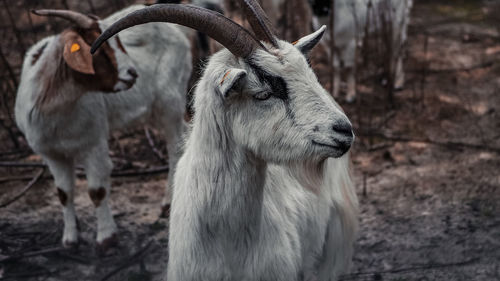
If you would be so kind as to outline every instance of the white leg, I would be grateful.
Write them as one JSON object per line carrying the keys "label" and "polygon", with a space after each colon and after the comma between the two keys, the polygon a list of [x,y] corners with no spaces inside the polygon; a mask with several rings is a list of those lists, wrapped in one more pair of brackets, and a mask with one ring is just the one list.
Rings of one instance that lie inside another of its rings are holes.
{"label": "white leg", "polygon": [[403,58],[404,57],[400,56],[397,58],[396,67],[395,77],[394,84],[394,89],[397,90],[402,90],[404,86],[405,80],[405,75],[403,65]]}
{"label": "white leg", "polygon": [[74,202],[74,192],[75,180],[74,163],[73,159],[49,157],[43,157],[47,163],[52,174],[53,174],[58,196],[63,210],[64,227],[62,243],[65,248],[70,248],[76,246],[78,243],[78,233]]}
{"label": "white leg", "polygon": [[356,97],[356,70],[355,66],[348,68],[347,81],[347,90],[346,101],[349,103],[351,103],[355,101]]}
{"label": "white leg", "polygon": [[172,197],[172,184],[174,176],[175,170],[178,160],[182,154],[181,147],[182,134],[184,133],[186,125],[181,115],[179,115],[178,118],[174,118],[164,129],[165,135],[167,143],[168,157],[169,169],[168,178],[162,203],[162,216],[168,216]]}
{"label": "white leg", "polygon": [[333,80],[333,97],[338,100],[339,96],[341,80],[341,71],[340,64],[336,55],[334,55],[333,62],[335,69]]}
{"label": "white leg", "polygon": [[102,143],[92,149],[85,157],[84,162],[88,183],[88,193],[96,209],[97,225],[97,238],[96,238],[98,249],[101,251],[105,251],[110,247],[115,245],[117,241],[116,233],[117,231],[117,227],[112,215],[108,202],[110,191],[110,176],[112,168],[112,163],[109,157],[108,145],[106,141],[103,141]]}

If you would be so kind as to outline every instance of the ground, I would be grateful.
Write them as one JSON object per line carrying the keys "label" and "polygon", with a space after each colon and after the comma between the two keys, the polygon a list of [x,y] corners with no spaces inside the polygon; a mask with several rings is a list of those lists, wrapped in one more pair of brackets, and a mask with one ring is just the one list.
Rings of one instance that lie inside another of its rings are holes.
{"label": "ground", "polygon": [[[384,90],[375,78],[358,86],[360,94],[355,104],[342,104],[355,126],[357,140],[352,152],[355,183],[360,202],[360,226],[351,273],[343,276],[343,280],[500,280],[500,94],[500,45],[498,32],[485,18],[489,8],[480,1],[447,1],[419,1],[412,12],[406,64],[407,82],[405,90],[395,93],[394,103],[390,105]],[[62,229],[62,216],[52,180],[48,178],[38,181],[27,194],[0,211],[0,280],[159,280],[166,266],[167,220],[159,217],[161,195],[166,182],[166,173],[113,178],[111,201],[119,228],[120,246],[100,258],[94,251],[95,222],[92,205],[87,195],[85,179],[78,179],[76,202],[81,230],[82,243],[77,251],[63,251],[59,248]],[[120,171],[141,170],[165,165],[151,150],[141,128],[130,132],[117,133],[111,141],[116,169]],[[0,205],[16,195],[37,172],[39,168],[0,167]],[[10,150],[0,152],[1,161],[41,162],[27,150]],[[317,57],[312,63],[326,88],[330,87],[327,68]],[[7,147],[8,138],[3,135],[2,142]],[[158,148],[163,144],[155,138]]]}

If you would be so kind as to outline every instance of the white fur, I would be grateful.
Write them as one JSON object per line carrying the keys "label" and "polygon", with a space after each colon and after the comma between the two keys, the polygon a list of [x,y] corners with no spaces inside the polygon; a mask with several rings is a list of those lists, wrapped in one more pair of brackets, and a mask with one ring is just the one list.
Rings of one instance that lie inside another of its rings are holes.
{"label": "white fur", "polygon": [[[373,32],[382,29],[381,18],[385,15],[387,21],[392,23],[393,36],[392,41],[393,55],[391,59],[391,67],[395,74],[395,79],[393,87],[396,89],[403,87],[404,81],[403,58],[404,58],[403,47],[407,38],[407,29],[413,0],[335,0],[335,45],[337,50],[334,54],[334,59],[333,63],[337,70],[334,79],[334,96],[338,97],[341,79],[340,76],[342,68],[347,70],[347,93],[346,100],[351,102],[355,99],[356,93],[356,61],[355,63],[357,48],[363,40],[366,25],[368,25],[368,31]],[[368,13],[368,3],[372,3],[372,7],[370,13]],[[327,18],[318,19],[323,24],[327,22]],[[390,11],[387,11],[386,4],[390,7]],[[368,14],[371,22],[367,22]]]}
{"label": "white fur", "polygon": [[[56,98],[50,102],[51,111],[46,112],[37,107],[36,101],[41,91],[40,81],[54,74],[60,57],[54,57],[54,50],[60,47],[59,35],[47,37],[33,46],[26,54],[16,101],[15,112],[17,123],[33,150],[44,158],[54,176],[56,186],[65,192],[69,198],[67,204],[63,207],[64,219],[63,244],[68,245],[76,243],[78,238],[73,198],[75,176],[74,172],[75,162],[81,161],[86,170],[89,190],[105,187],[106,197],[96,210],[97,222],[97,242],[101,243],[116,232],[116,226],[107,203],[110,190],[110,175],[112,168],[107,141],[110,131],[137,124],[150,124],[162,129],[167,139],[170,165],[169,179],[173,178],[174,168],[180,154],[177,147],[185,126],[183,119],[187,84],[191,71],[191,60],[188,41],[184,34],[174,25],[152,23],[135,27],[121,33],[120,38],[128,54],[121,52],[113,39],[108,41],[116,55],[120,78],[126,79],[126,70],[131,66],[135,67],[139,76],[134,87],[115,94],[96,92],[86,92],[70,81],[62,81]],[[116,13],[98,23],[102,31],[118,19],[135,10],[142,9],[144,5],[134,5]],[[32,56],[45,42],[47,45],[41,57],[35,65],[31,65]],[[164,205],[170,201],[170,182],[165,190]],[[115,86],[115,90],[126,89],[119,81]]]}
{"label": "white fur", "polygon": [[[302,38],[295,46],[280,40],[280,50],[271,49],[271,54],[259,49],[247,60],[236,58],[226,50],[216,53],[210,60],[198,85],[195,95],[195,114],[191,133],[185,146],[185,152],[179,161],[174,180],[169,239],[169,262],[166,279],[170,281],[218,280],[271,280],[275,281],[312,280],[334,280],[349,267],[357,222],[357,199],[349,174],[349,155],[343,155],[336,148],[313,145],[312,140],[333,145],[346,139],[331,128],[336,124],[349,121],[330,95],[323,89],[299,49],[315,38]],[[274,97],[264,100],[255,100],[271,90],[270,84],[260,79],[251,63],[272,76],[282,78],[288,91],[288,99],[284,100]]]}

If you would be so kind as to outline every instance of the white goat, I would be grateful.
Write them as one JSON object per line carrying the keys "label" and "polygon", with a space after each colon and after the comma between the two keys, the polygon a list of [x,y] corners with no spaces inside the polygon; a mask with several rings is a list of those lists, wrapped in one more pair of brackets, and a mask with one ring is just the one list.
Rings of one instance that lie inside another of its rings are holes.
{"label": "white goat", "polygon": [[210,60],[198,85],[195,95],[195,115],[191,132],[175,174],[169,237],[169,262],[166,281],[225,280],[271,280],[275,281],[312,280],[333,280],[348,267],[357,223],[357,199],[350,178],[348,152],[353,140],[351,123],[329,94],[323,89],[304,57],[319,41],[325,31],[324,27],[292,44],[275,39],[263,12],[255,1],[245,0],[247,18],[261,42],[245,29],[220,15],[194,6],[164,5],[153,6],[129,15],[106,30],[92,47],[93,52],[107,39],[121,30],[138,24],[157,21],[173,22],[197,29],[212,37],[227,48],[215,54]]}
{"label": "white goat", "polygon": [[[384,27],[384,23],[391,23],[390,30],[385,31],[392,33],[391,67],[390,68],[394,74],[393,88],[398,90],[404,86],[404,72],[403,65],[404,51],[403,47],[407,38],[407,27],[409,23],[409,13],[412,6],[413,0],[335,0],[335,24],[335,43],[336,51],[333,56],[334,58],[333,63],[337,70],[341,70],[345,69],[347,72],[347,91],[346,100],[350,102],[354,101],[356,94],[356,56],[357,48],[363,40],[365,29],[369,32],[374,32],[381,31]],[[334,96],[338,97],[341,79],[341,71],[336,71],[334,78]],[[317,6],[324,5],[326,1],[314,0],[316,6],[314,10],[320,12],[325,9]],[[327,22],[327,16],[324,14],[318,18],[322,25]]]}
{"label": "white goat", "polygon": [[[102,251],[115,242],[116,226],[108,204],[112,163],[109,156],[108,139],[110,131],[139,123],[148,122],[164,131],[167,142],[170,168],[169,179],[173,178],[174,169],[180,154],[177,147],[184,129],[185,94],[191,70],[191,60],[188,40],[176,26],[153,23],[132,29],[111,40],[99,53],[92,57],[89,45],[113,22],[131,12],[146,7],[143,5],[135,5],[118,12],[103,20],[98,20],[72,11],[50,10],[35,11],[39,15],[63,17],[77,24],[57,35],[48,37],[35,44],[26,54],[16,101],[15,112],[18,126],[35,152],[41,155],[53,174],[60,200],[63,206],[64,222],[63,245],[67,247],[75,245],[78,241],[77,225],[73,200],[75,181],[75,162],[82,161],[88,179],[89,195],[96,207],[97,225],[97,244]],[[171,189],[170,179],[166,188],[163,206],[169,205]],[[123,91],[115,94],[109,93]]]}

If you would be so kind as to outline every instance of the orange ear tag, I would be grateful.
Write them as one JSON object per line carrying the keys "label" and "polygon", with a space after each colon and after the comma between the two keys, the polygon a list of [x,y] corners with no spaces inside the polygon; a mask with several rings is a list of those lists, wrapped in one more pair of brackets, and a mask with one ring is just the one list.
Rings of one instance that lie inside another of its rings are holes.
{"label": "orange ear tag", "polygon": [[70,49],[71,53],[73,53],[79,51],[81,47],[80,46],[79,44],[75,43],[73,43]]}

